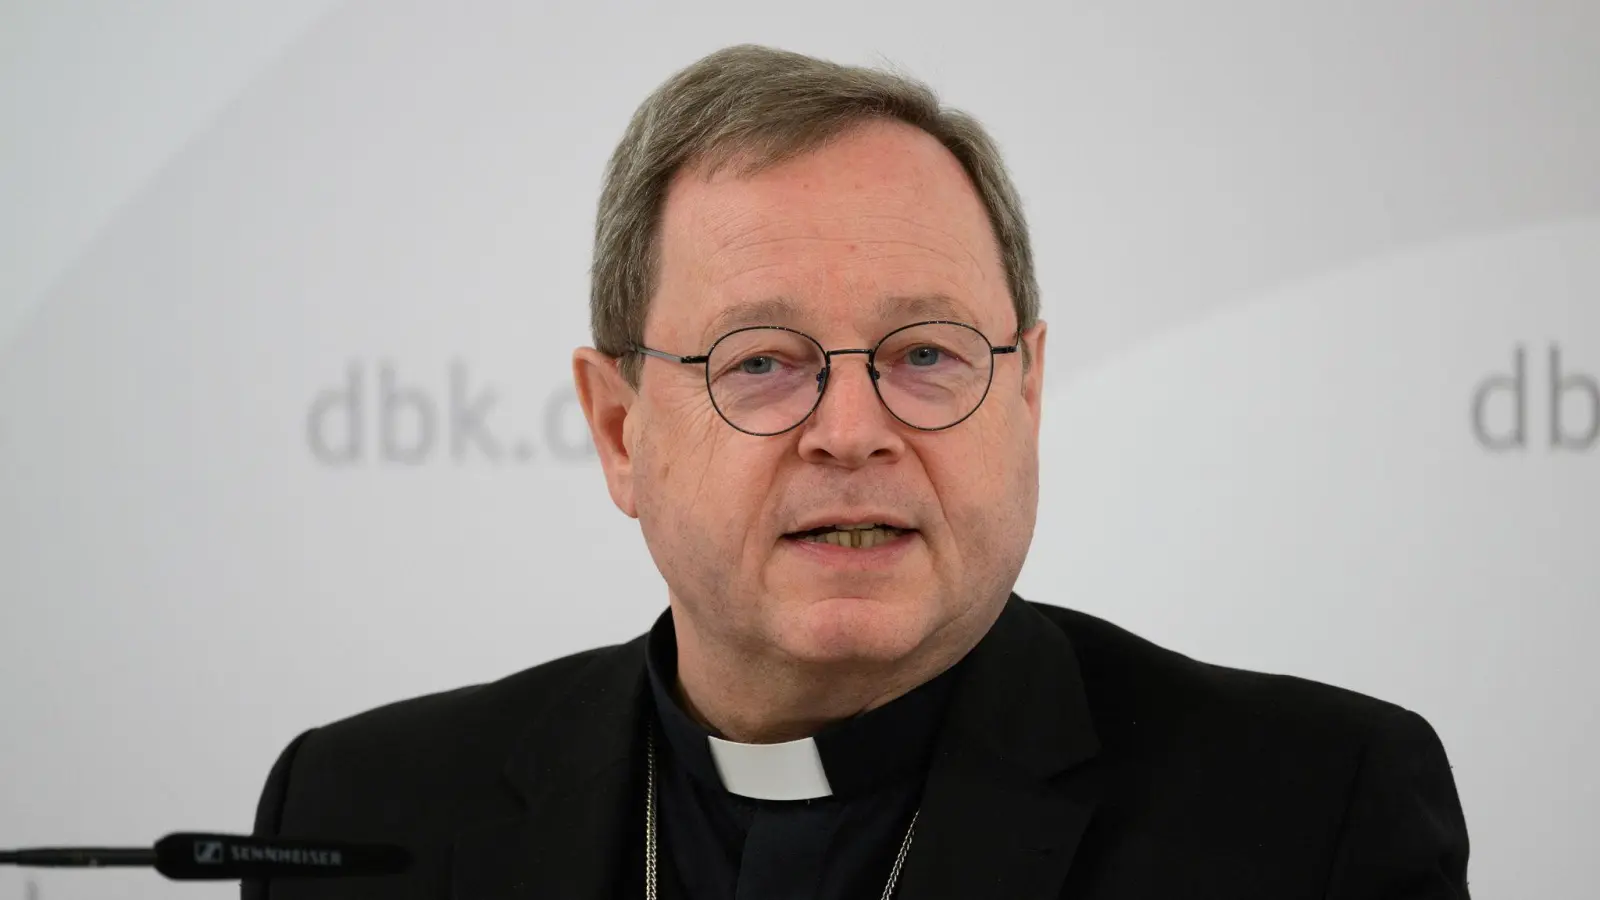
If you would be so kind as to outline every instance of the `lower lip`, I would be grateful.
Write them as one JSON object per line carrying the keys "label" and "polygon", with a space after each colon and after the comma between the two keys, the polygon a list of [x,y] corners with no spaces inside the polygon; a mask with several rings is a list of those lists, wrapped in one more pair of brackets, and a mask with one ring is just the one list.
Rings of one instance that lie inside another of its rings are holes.
{"label": "lower lip", "polygon": [[834,568],[850,570],[861,570],[885,568],[893,564],[906,554],[920,535],[915,531],[907,531],[890,540],[868,548],[841,547],[830,543],[786,537],[783,542],[812,562]]}

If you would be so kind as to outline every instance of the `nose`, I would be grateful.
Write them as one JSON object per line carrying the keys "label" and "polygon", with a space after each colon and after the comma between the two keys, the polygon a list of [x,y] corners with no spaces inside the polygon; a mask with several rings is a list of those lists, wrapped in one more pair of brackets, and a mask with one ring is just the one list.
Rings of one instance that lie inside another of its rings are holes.
{"label": "nose", "polygon": [[902,433],[898,424],[879,399],[865,357],[834,359],[822,385],[823,394],[817,407],[803,426],[799,442],[799,452],[806,461],[852,468],[895,461],[903,455],[905,447]]}

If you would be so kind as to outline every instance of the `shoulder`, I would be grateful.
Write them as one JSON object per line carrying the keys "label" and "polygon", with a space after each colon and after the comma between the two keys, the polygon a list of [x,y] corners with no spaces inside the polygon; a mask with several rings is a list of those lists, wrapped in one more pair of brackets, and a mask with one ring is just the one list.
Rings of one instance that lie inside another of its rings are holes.
{"label": "shoulder", "polygon": [[[1169,863],[1201,884],[1209,877],[1235,877],[1230,865],[1246,859],[1257,874],[1324,873],[1326,897],[1397,896],[1422,889],[1431,897],[1466,897],[1467,831],[1449,760],[1437,733],[1423,717],[1391,702],[1303,678],[1211,665],[1162,647],[1091,615],[1033,603],[1034,610],[1065,634],[1077,662],[1105,770],[1119,788],[1105,797],[1105,847],[1139,851],[1148,833],[1183,835],[1183,849]],[[1306,883],[1297,876],[1274,889],[1279,895],[1296,891]]]}
{"label": "shoulder", "polygon": [[1393,896],[1465,897],[1469,840],[1448,757],[1434,729],[1422,717],[1391,702],[1307,679],[1207,664],[1156,644],[1092,615],[1040,604],[1029,604],[1042,620],[1066,637],[1099,745],[1095,777],[1104,789],[1099,808],[1098,854],[1106,870],[1134,871],[1149,858],[1152,835],[1168,836],[1164,866],[1175,883],[1210,884],[1237,883],[1241,871],[1251,872],[1262,897],[1312,892],[1331,898]]}
{"label": "shoulder", "polygon": [[525,729],[573,683],[594,667],[626,665],[637,641],[589,650],[550,661],[494,681],[392,702],[303,732],[281,751],[259,799],[256,824],[258,832],[319,831],[354,834],[364,830],[356,818],[391,822],[437,820],[441,825],[464,814],[480,813],[506,799],[502,777],[507,758]]}
{"label": "shoulder", "polygon": [[1343,688],[1295,676],[1252,671],[1204,662],[1154,643],[1105,620],[1077,611],[1030,601],[1029,605],[1066,635],[1075,653],[1096,727],[1104,743],[1127,746],[1176,740],[1261,746],[1303,745],[1323,753],[1339,749],[1352,754],[1368,743],[1397,734],[1433,733],[1419,716],[1391,702]]}
{"label": "shoulder", "polygon": [[583,670],[612,661],[628,645],[620,644],[587,650],[552,660],[493,681],[399,700],[315,728],[316,745],[329,752],[343,755],[371,748],[392,748],[397,741],[407,745],[424,742],[459,748],[463,737],[475,735],[485,740],[519,730],[537,712],[556,698]]}

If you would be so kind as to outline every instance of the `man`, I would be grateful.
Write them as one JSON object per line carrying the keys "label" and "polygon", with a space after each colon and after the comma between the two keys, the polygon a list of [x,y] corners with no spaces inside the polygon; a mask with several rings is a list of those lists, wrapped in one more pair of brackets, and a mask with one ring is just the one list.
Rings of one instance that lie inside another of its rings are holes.
{"label": "man", "polygon": [[258,832],[404,843],[418,858],[404,877],[245,885],[246,897],[682,897],[709,900],[812,898],[1466,898],[1467,834],[1444,750],[1425,720],[1401,708],[1324,685],[1201,664],[1078,612],[1026,602],[1012,593],[1035,527],[1046,337],[1020,205],[991,140],[972,119],[940,108],[927,89],[894,76],[750,46],[708,56],[668,81],[640,107],[611,161],[600,202],[591,297],[595,346],[574,353],[574,378],[614,503],[638,522],[667,587],[669,607],[648,636],[541,665],[498,682],[400,703],[301,734],[275,765],[259,803]]}

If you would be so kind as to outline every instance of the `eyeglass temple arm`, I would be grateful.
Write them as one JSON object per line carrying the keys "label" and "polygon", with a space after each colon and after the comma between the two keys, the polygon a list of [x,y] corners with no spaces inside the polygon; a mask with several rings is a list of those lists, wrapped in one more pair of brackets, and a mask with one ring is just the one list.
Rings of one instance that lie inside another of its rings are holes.
{"label": "eyeglass temple arm", "polygon": [[1017,353],[1021,344],[1020,340],[1022,331],[1020,328],[1014,335],[1014,343],[1010,345],[1001,347],[992,347],[992,353],[996,355],[1001,354]]}
{"label": "eyeglass temple arm", "polygon": [[701,364],[708,361],[708,356],[704,355],[682,356],[670,354],[640,345],[632,345],[631,350],[668,361],[683,364]]}

